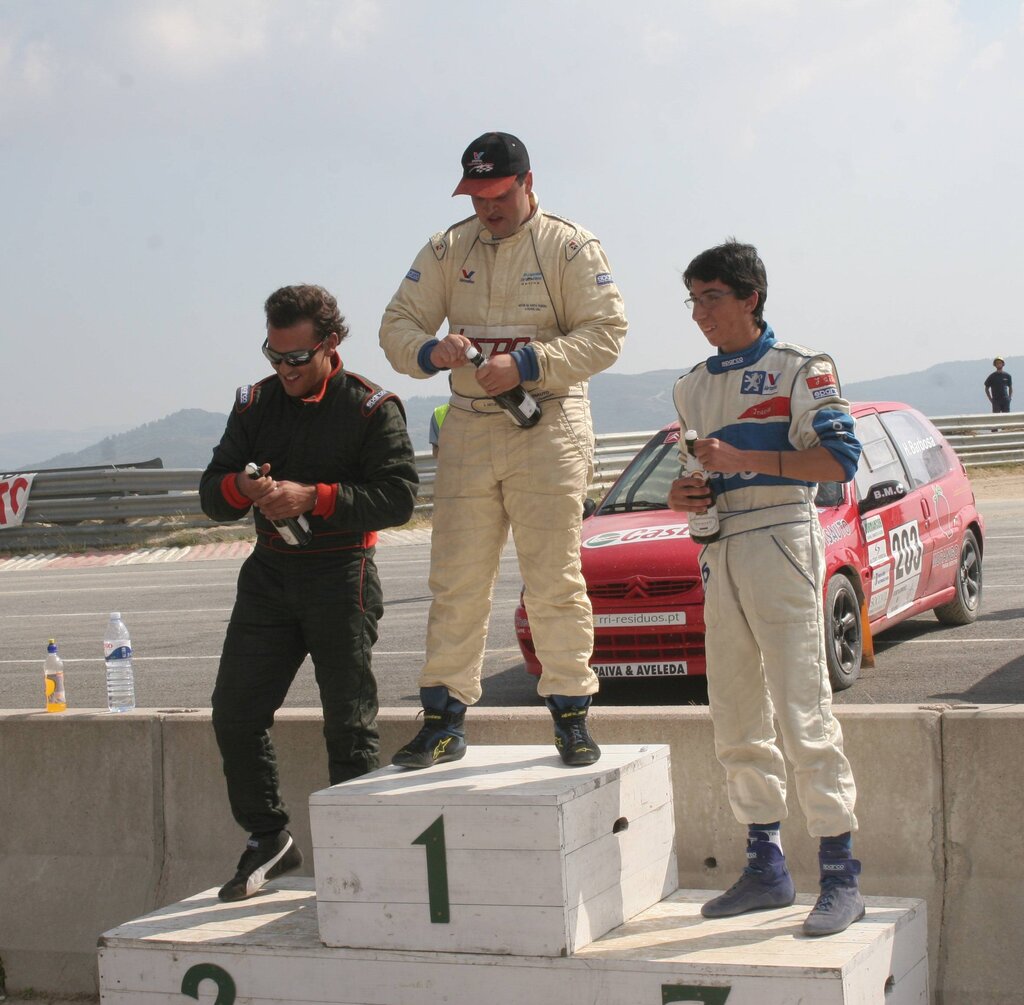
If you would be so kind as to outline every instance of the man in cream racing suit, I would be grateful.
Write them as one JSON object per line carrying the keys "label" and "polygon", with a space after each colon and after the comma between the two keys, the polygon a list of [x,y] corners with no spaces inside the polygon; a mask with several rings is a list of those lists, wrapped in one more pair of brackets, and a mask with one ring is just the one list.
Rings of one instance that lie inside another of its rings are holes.
{"label": "man in cream racing suit", "polygon": [[[616,362],[627,328],[623,305],[599,241],[586,231],[539,208],[526,148],[515,136],[491,132],[473,140],[462,156],[463,178],[453,194],[471,194],[475,215],[438,234],[422,249],[383,315],[379,341],[395,370],[422,379],[450,369],[451,407],[440,432],[434,503],[430,583],[433,599],[428,620],[425,662],[419,679],[425,724],[415,738],[395,755],[394,764],[417,769],[465,755],[464,711],[481,697],[480,679],[492,590],[510,525],[513,532],[537,654],[544,671],[537,686],[555,720],[555,743],[566,765],[586,765],[598,760],[600,751],[587,730],[586,714],[599,682],[589,665],[593,642],[592,615],[579,558],[582,505],[592,472],[593,436],[585,381]],[[492,397],[521,385],[541,404],[542,416],[531,429],[515,425]],[[487,359],[479,370],[467,364],[466,350],[472,343]],[[447,317],[448,331],[441,339],[434,337]]]}
{"label": "man in cream racing suit", "polygon": [[[720,522],[720,537],[703,548],[700,561],[704,580],[708,690],[718,758],[726,770],[728,795],[737,820],[748,825],[748,866],[734,887],[702,906],[705,917],[721,917],[792,904],[796,894],[781,850],[780,825],[786,814],[786,770],[772,721],[776,719],[794,771],[798,796],[811,835],[820,838],[821,896],[803,924],[807,936],[840,933],[865,913],[857,878],[861,868],[851,851],[856,789],[837,720],[833,717],[825,651],[823,598],[824,544],[814,502],[816,481],[847,481],[854,475],[861,448],[830,357],[799,346],[779,342],[761,317],[767,290],[765,269],[754,247],[732,241],[698,255],[684,273],[694,320],[718,353],[679,379],[673,393],[682,428],[699,432],[696,454],[709,473]],[[671,509],[694,512],[707,507],[709,490],[696,478],[675,480],[668,499]]]}

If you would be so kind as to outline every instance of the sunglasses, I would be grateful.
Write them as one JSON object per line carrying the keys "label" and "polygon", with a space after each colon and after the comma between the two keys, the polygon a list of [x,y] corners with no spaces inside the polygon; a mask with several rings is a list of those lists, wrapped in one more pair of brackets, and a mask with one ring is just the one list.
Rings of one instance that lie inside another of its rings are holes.
{"label": "sunglasses", "polygon": [[291,367],[299,367],[308,365],[324,343],[325,339],[321,339],[319,343],[311,349],[282,353],[269,348],[269,336],[262,345],[262,351],[267,360],[274,365],[284,363]]}

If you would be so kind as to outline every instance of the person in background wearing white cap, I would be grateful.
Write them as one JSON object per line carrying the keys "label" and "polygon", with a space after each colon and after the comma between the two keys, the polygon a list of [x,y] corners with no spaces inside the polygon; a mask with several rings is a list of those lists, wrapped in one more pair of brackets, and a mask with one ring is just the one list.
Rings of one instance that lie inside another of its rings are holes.
{"label": "person in background wearing white cap", "polygon": [[991,404],[993,413],[1009,413],[1012,396],[1012,376],[1004,370],[1005,363],[1002,357],[996,356],[993,361],[995,369],[985,380],[985,390],[987,398]]}
{"label": "person in background wearing white cap", "polygon": [[[416,258],[383,315],[379,342],[396,371],[424,379],[448,370],[452,404],[441,432],[435,484],[430,582],[433,599],[428,620],[425,660],[419,679],[424,727],[392,760],[405,768],[424,768],[465,755],[465,709],[481,697],[480,679],[493,586],[510,525],[513,533],[536,650],[543,669],[537,688],[554,718],[556,747],[567,766],[595,763],[601,753],[587,728],[587,710],[599,684],[589,664],[593,643],[592,611],[580,565],[582,507],[593,468],[593,434],[585,382],[617,360],[627,329],[623,304],[599,240],[577,225],[539,209],[528,152],[520,139],[505,132],[488,132],[471,142],[461,157],[462,178],[452,195],[469,194],[476,214],[433,236]],[[493,398],[521,384],[541,404],[541,419],[529,429],[513,424]],[[487,358],[479,370],[468,364],[466,350],[473,345]],[[447,318],[447,334],[435,338]]]}

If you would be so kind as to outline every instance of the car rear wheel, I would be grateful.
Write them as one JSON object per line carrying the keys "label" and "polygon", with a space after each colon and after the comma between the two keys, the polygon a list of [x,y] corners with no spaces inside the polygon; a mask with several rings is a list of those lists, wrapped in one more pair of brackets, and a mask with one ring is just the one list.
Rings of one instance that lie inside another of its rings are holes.
{"label": "car rear wheel", "polygon": [[953,625],[966,625],[976,621],[980,605],[982,590],[982,558],[977,539],[973,531],[966,530],[963,538],[955,583],[956,594],[953,600],[935,609],[934,613],[941,623]]}
{"label": "car rear wheel", "polygon": [[858,679],[861,667],[863,650],[862,626],[858,596],[849,578],[841,573],[830,578],[826,592],[825,625],[826,657],[832,689],[837,691],[847,689]]}

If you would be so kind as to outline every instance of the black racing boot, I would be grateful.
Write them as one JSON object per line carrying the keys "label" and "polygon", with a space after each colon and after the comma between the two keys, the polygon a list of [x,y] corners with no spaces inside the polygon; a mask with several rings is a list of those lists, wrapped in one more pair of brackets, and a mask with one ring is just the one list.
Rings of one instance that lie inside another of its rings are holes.
{"label": "black racing boot", "polygon": [[423,707],[423,725],[414,738],[393,756],[392,765],[415,769],[426,768],[436,764],[457,760],[463,758],[467,750],[464,723],[467,706],[451,696],[445,686],[433,686],[419,690]]}
{"label": "black racing boot", "polygon": [[238,901],[252,896],[260,890],[268,880],[299,868],[303,861],[303,856],[286,829],[276,833],[258,837],[254,835],[248,839],[245,851],[239,861],[235,876],[220,889],[218,896],[221,901]]}
{"label": "black racing boot", "polygon": [[765,839],[761,832],[751,831],[748,840],[747,854],[748,864],[737,882],[727,891],[703,905],[700,912],[706,918],[719,918],[730,917],[752,911],[779,908],[792,905],[796,896],[794,884],[788,870],[782,850],[775,844]]}
{"label": "black racing boot", "polygon": [[590,734],[587,725],[587,714],[592,699],[588,696],[569,696],[553,695],[546,699],[547,706],[553,718],[555,727],[555,744],[564,763],[570,766],[586,766],[594,763],[600,758],[601,750]]}
{"label": "black racing boot", "polygon": [[865,916],[865,906],[857,878],[861,871],[861,862],[851,857],[849,849],[830,848],[826,838],[819,853],[820,875],[820,894],[812,910],[803,923],[803,934],[814,937],[831,935],[843,932],[853,923]]}

